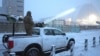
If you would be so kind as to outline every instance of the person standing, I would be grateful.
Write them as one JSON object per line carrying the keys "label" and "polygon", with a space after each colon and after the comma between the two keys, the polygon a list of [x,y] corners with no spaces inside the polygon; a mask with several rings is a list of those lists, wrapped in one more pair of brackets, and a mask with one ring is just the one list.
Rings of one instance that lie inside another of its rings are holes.
{"label": "person standing", "polygon": [[25,15],[23,22],[24,20],[24,24],[27,35],[32,35],[32,28],[34,27],[34,23],[32,19],[31,12],[29,10],[26,15],[26,17]]}

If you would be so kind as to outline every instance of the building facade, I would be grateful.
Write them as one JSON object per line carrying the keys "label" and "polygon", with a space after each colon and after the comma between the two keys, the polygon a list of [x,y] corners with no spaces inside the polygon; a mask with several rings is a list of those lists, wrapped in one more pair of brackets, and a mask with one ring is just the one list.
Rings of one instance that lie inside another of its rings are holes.
{"label": "building facade", "polygon": [[[0,0],[0,14],[14,15],[17,16],[24,16],[24,0]],[[0,32],[12,32],[12,23],[8,22],[6,18],[2,16],[0,16]],[[20,31],[24,31],[22,29],[24,28],[23,24],[19,22],[17,22],[15,26],[16,28],[16,32]],[[2,27],[1,28],[1,26],[2,26]]]}
{"label": "building facade", "polygon": [[4,14],[13,15],[20,16],[24,16],[24,0],[0,0],[0,14]]}

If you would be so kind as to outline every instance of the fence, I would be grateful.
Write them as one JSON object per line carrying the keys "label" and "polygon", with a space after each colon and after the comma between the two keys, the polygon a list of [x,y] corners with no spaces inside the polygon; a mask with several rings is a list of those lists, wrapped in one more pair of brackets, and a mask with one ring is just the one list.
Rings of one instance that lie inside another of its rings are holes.
{"label": "fence", "polygon": [[[100,26],[82,26],[78,25],[80,26],[76,25],[60,25],[54,24],[49,27],[53,27],[58,28],[65,32],[72,32],[70,31],[78,32],[82,30],[95,29],[100,29]],[[12,32],[12,23],[4,22],[0,22],[0,32]],[[24,27],[23,23],[18,22],[18,23],[15,24],[15,28],[16,32],[25,31],[24,28]],[[45,25],[48,26],[48,25],[49,24]]]}
{"label": "fence", "polygon": [[60,25],[54,24],[50,26],[53,27],[58,28],[65,32],[80,32],[82,30],[87,30],[96,29],[100,29],[100,28],[99,24],[98,26],[94,26],[90,25],[90,26],[78,25]]}
{"label": "fence", "polygon": [[[13,31],[13,28],[12,30],[13,26],[12,25],[14,24],[10,23],[0,23],[0,33],[3,33],[8,32],[8,33]],[[23,23],[16,23],[15,26],[15,32],[23,32],[24,31],[24,27]]]}

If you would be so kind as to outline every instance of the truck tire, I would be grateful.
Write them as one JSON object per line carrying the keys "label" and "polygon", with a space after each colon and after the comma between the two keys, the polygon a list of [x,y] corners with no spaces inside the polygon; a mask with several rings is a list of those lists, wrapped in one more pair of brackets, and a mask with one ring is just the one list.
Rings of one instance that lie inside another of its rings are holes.
{"label": "truck tire", "polygon": [[32,47],[33,48],[29,48],[26,52],[25,56],[40,56],[40,53],[38,48]]}
{"label": "truck tire", "polygon": [[67,45],[67,48],[65,49],[69,50],[73,48],[75,44],[75,41],[71,40],[70,39]]}

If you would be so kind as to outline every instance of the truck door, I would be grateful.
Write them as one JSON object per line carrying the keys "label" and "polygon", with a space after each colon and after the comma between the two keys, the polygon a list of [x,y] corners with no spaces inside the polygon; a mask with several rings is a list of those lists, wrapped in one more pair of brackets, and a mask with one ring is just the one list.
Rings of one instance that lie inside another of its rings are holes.
{"label": "truck door", "polygon": [[56,38],[56,46],[57,48],[61,48],[66,46],[67,38],[66,40],[66,35],[62,32],[60,30],[54,29],[53,32],[54,30],[54,34]]}
{"label": "truck door", "polygon": [[52,29],[45,29],[44,31],[43,44],[43,50],[46,51],[44,50],[48,51],[51,50],[52,45],[55,45],[56,47],[56,37],[55,37],[53,32]]}

